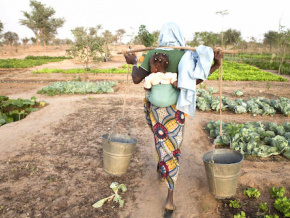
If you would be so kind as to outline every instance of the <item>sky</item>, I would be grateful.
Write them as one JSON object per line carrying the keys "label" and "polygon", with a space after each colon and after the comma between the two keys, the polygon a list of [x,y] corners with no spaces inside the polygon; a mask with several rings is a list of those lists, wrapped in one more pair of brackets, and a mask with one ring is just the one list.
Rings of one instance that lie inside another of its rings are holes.
{"label": "sky", "polygon": [[[187,41],[192,40],[194,32],[206,31],[218,33],[226,30],[230,28],[240,31],[243,39],[248,41],[252,36],[261,41],[263,37],[269,30],[278,31],[280,22],[286,29],[290,29],[290,0],[203,0],[145,0],[141,1],[127,0],[37,0],[40,2],[55,9],[55,18],[64,18],[66,21],[61,29],[59,27],[57,38],[63,39],[67,38],[74,39],[71,30],[78,26],[91,27],[95,27],[101,23],[103,30],[110,30],[114,35],[116,30],[124,28],[126,32],[124,42],[128,41],[132,35],[137,34],[140,25],[146,25],[146,29],[150,32],[161,29],[162,25],[167,22],[174,22],[179,25]],[[20,39],[27,37],[34,37],[33,32],[25,26],[20,25],[19,20],[24,18],[23,11],[31,11],[29,4],[30,0],[0,0],[0,20],[4,25],[3,33],[9,31],[17,33]],[[224,16],[216,14],[216,12],[227,10],[229,14]]]}

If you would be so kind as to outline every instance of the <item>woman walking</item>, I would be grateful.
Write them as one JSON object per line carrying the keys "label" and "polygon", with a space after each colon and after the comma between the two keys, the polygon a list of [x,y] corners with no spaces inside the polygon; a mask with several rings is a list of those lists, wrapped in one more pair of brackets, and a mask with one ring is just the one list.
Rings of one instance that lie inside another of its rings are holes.
{"label": "woman walking", "polygon": [[[184,133],[185,116],[184,112],[192,116],[194,115],[195,105],[195,89],[196,85],[203,81],[221,65],[221,60],[223,56],[222,50],[218,48],[214,52],[211,48],[203,46],[197,49],[194,53],[190,51],[164,48],[157,48],[148,52],[139,68],[133,55],[125,55],[127,64],[133,64],[132,73],[133,82],[136,84],[140,83],[145,77],[149,75],[151,71],[150,66],[150,59],[156,53],[163,53],[168,55],[169,61],[166,71],[177,74],[178,89],[171,84],[167,85],[159,85],[158,92],[151,92],[147,97],[147,102],[154,98],[154,104],[144,104],[146,120],[154,135],[155,145],[158,159],[157,162],[157,171],[167,184],[168,190],[168,194],[166,199],[165,208],[165,213],[172,213],[175,208],[173,201],[173,193],[178,176],[179,168],[179,161],[181,154],[181,149]],[[184,37],[178,26],[174,23],[167,23],[161,29],[159,37],[159,47],[174,46],[185,46]],[[176,93],[179,97],[172,105],[172,96],[176,96]],[[158,96],[162,101],[162,106],[157,103]],[[166,105],[166,101],[171,102],[170,105]],[[212,65],[212,60],[215,63]]]}

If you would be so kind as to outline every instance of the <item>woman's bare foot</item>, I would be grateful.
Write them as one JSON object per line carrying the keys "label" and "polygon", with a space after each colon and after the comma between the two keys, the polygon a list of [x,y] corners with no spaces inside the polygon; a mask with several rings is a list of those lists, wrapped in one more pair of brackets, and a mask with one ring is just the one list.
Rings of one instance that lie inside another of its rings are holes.
{"label": "woman's bare foot", "polygon": [[166,200],[165,209],[166,210],[172,211],[172,213],[174,209],[175,211],[175,207],[173,203],[173,190],[168,189],[168,195]]}

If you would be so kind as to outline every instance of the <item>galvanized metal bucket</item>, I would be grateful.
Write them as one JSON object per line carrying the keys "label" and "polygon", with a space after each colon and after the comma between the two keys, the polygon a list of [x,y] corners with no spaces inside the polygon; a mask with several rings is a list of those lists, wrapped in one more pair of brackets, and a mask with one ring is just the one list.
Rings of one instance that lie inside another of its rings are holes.
{"label": "galvanized metal bucket", "polygon": [[240,172],[241,164],[244,158],[240,152],[229,149],[215,149],[204,154],[202,159],[203,159],[210,191],[216,198],[221,199],[229,198],[235,195],[237,187]]}
{"label": "galvanized metal bucket", "polygon": [[113,134],[106,134],[102,136],[103,144],[103,157],[104,171],[111,175],[120,176],[126,173],[127,170],[130,162],[130,159],[135,149],[135,147],[137,143],[137,139],[134,138],[128,135],[126,135],[115,133],[111,133]]}

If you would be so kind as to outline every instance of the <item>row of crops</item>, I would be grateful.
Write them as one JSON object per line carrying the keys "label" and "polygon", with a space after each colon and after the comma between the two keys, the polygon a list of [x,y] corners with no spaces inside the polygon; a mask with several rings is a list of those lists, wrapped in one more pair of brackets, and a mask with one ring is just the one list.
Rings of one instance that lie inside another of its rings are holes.
{"label": "row of crops", "polygon": [[[267,60],[278,61],[280,60],[280,57],[274,53],[245,53],[239,52],[238,54],[234,55],[225,55],[225,59],[228,59],[238,61],[242,61],[251,59],[254,60],[269,61]],[[285,60],[288,61],[290,60],[290,54],[286,54],[285,56]]]}
{"label": "row of crops", "polygon": [[222,136],[219,135],[220,129],[220,121],[210,121],[205,128],[213,139],[215,144],[222,146],[227,146],[235,150],[239,151],[243,154],[248,155],[252,155],[262,157],[269,157],[267,156],[282,154],[286,157],[290,159],[290,122],[285,122],[284,124],[270,123],[263,124],[262,122],[247,122],[243,124],[233,123],[235,122],[222,123]]}
{"label": "row of crops", "polygon": [[[248,64],[239,63],[231,61],[224,61],[223,64],[223,80],[230,81],[286,81],[288,80],[280,76],[272,74],[273,73],[263,71],[256,67],[248,65]],[[208,80],[218,80],[218,71],[215,71],[213,74],[208,77]]]}
{"label": "row of crops", "polygon": [[[290,99],[288,98],[282,97],[274,99],[270,99],[262,97],[249,98],[248,100],[242,99],[244,98],[231,99],[226,96],[222,96],[222,110],[226,110],[231,111],[237,114],[251,113],[254,116],[260,115],[264,116],[269,115],[274,116],[277,112],[286,116],[290,116]],[[204,89],[197,89],[196,108],[203,111],[220,111],[220,98],[212,94],[218,91],[212,88],[209,88],[208,91]],[[240,91],[236,93],[240,93]]]}
{"label": "row of crops", "polygon": [[55,57],[47,56],[28,56],[24,59],[0,59],[0,68],[27,68],[35,66],[37,66],[45,64],[52,62],[57,62],[62,61],[66,59],[71,59],[71,57],[59,56]]}
{"label": "row of crops", "polygon": [[[277,70],[279,69],[280,61],[280,57],[272,53],[258,54],[240,53],[237,55],[231,55],[225,56],[225,60],[228,60],[237,62],[241,62],[255,66],[261,69],[272,70]],[[290,74],[290,56],[289,54],[285,56],[285,59],[282,64],[280,72],[282,74]]]}
{"label": "row of crops", "polygon": [[[81,68],[73,69],[57,69],[49,68],[45,68],[43,69],[34,71],[31,73],[40,74],[58,73],[69,74],[79,74],[86,73],[86,70]],[[106,73],[119,74],[123,74],[127,73],[127,70],[125,69],[119,68],[101,69],[89,69],[91,68],[87,69],[87,73],[97,74],[100,73]]]}
{"label": "row of crops", "polygon": [[0,126],[4,125],[4,124],[13,122],[18,121],[24,118],[29,114],[32,112],[39,110],[39,108],[43,107],[47,104],[43,101],[36,101],[36,97],[31,97],[31,99],[19,99],[21,98],[15,99],[9,99],[9,97],[5,96],[0,96]]}
{"label": "row of crops", "polygon": [[43,88],[36,93],[41,94],[46,94],[50,96],[56,95],[67,94],[87,94],[92,93],[96,94],[109,93],[113,93],[114,91],[113,87],[117,85],[117,82],[113,81],[103,81],[95,83],[91,82],[85,82],[69,81],[66,81],[62,82],[57,82],[53,83],[50,85]]}
{"label": "row of crops", "polygon": [[[277,75],[271,74],[273,73],[263,71],[256,67],[251,66],[247,64],[238,63],[229,61],[225,61],[223,65],[223,80],[230,81],[287,81],[287,79]],[[44,68],[46,69],[37,70],[32,73],[63,73],[67,74],[72,73],[72,74],[81,73],[87,72],[83,69],[70,69],[66,70],[62,69],[50,69]],[[87,73],[114,73],[123,74],[127,73],[126,65],[121,68],[101,69],[89,69]],[[211,80],[218,80],[218,71],[216,71],[207,79]]]}
{"label": "row of crops", "polygon": [[[224,58],[229,60],[224,61],[223,68],[224,66],[223,80],[232,81],[287,81],[287,79],[277,75],[267,72],[262,71],[258,68],[265,69],[277,69],[278,65],[278,62],[270,60],[265,61],[261,58],[270,58],[264,55],[263,56],[255,55],[249,56],[250,54],[245,55],[239,55],[238,59],[245,63],[240,63],[234,62],[238,58],[234,56],[226,57]],[[56,62],[72,58],[61,56],[57,57],[43,56],[28,56],[24,59],[0,59],[0,68],[24,68],[31,67],[44,64],[51,62]],[[66,74],[86,73],[86,69],[70,69],[66,70],[60,69],[43,69],[32,72],[35,73],[68,73]],[[99,73],[116,73],[120,74],[127,73],[127,68],[125,64],[122,68],[100,69],[88,69],[88,72],[96,74]],[[290,70],[290,64],[286,61],[282,67],[282,72]],[[218,72],[215,72],[207,79],[212,80],[218,80]],[[255,65],[258,67],[251,66],[249,65]]]}

